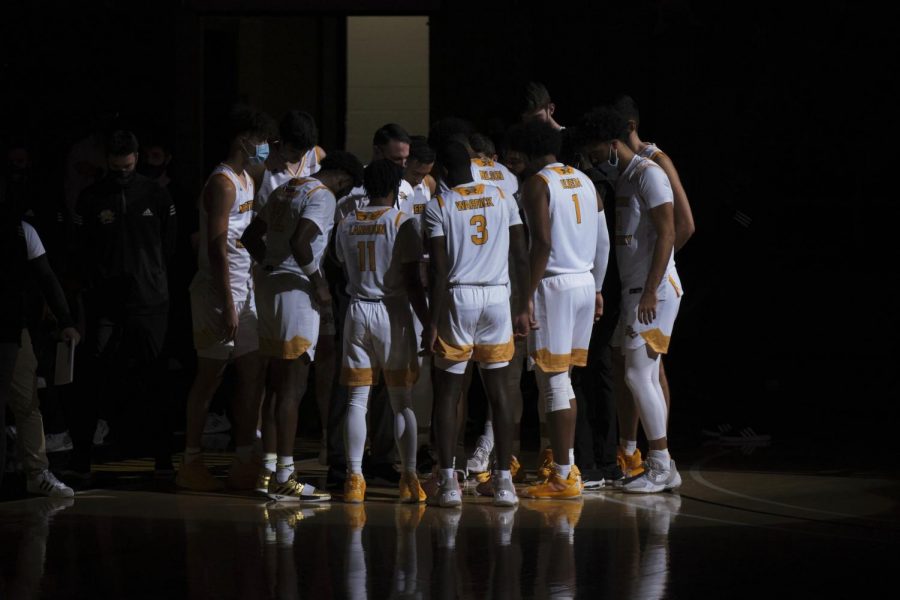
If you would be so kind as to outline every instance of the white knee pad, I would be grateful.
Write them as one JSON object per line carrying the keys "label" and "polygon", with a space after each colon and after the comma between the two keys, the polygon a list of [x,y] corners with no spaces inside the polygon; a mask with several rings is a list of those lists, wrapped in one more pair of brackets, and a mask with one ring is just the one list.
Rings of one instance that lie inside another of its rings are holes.
{"label": "white knee pad", "polygon": [[574,391],[571,385],[571,380],[568,371],[556,373],[548,373],[537,367],[535,371],[538,389],[542,402],[544,411],[549,413],[571,408],[571,404],[570,400],[575,397]]}
{"label": "white knee pad", "polygon": [[464,375],[468,362],[469,361],[457,362],[453,362],[438,356],[434,356],[434,366],[439,369],[452,374],[459,375]]}
{"label": "white knee pad", "polygon": [[371,386],[349,387],[349,406],[355,406],[366,412],[370,393]]}

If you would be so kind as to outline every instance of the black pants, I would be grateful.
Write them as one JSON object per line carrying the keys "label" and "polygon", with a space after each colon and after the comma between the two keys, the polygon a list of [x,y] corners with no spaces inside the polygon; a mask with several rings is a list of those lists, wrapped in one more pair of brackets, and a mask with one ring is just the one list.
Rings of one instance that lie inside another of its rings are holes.
{"label": "black pants", "polygon": [[98,317],[90,322],[85,343],[79,346],[81,353],[76,360],[76,393],[67,415],[74,447],[70,468],[81,471],[89,470],[93,437],[101,405],[107,414],[113,439],[123,453],[132,456],[151,454],[158,463],[166,464],[170,460],[172,448],[173,401],[165,386],[166,374],[161,355],[167,327],[167,313],[144,315],[126,315],[112,318]]}
{"label": "black pants", "polygon": [[14,342],[10,343],[0,343],[0,485],[1,487],[6,466],[6,450],[7,446],[6,423],[6,406],[11,390],[11,384],[17,358],[20,348],[19,343]]}
{"label": "black pants", "polygon": [[572,373],[573,385],[577,401],[577,417],[575,437],[575,452],[576,462],[582,469],[602,468],[614,465],[616,460],[617,432],[616,405],[613,384],[611,354],[613,350],[609,345],[618,320],[618,310],[614,309],[606,312],[599,322],[593,326],[586,366],[574,368]]}

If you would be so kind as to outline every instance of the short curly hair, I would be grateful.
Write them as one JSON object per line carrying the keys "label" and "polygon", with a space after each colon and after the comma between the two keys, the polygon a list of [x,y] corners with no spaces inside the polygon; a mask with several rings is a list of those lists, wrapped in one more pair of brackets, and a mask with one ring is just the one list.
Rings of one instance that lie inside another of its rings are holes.
{"label": "short curly hair", "polygon": [[402,175],[402,167],[392,161],[384,159],[372,161],[365,169],[364,174],[364,186],[369,198],[383,198],[388,196],[392,192],[396,192],[399,186]]}
{"label": "short curly hair", "polygon": [[359,187],[363,182],[363,168],[362,164],[356,156],[351,153],[344,151],[332,151],[322,160],[320,172],[333,171],[342,171],[352,178],[354,187]]}
{"label": "short curly hair", "polygon": [[535,120],[513,127],[508,134],[509,149],[520,152],[530,159],[548,155],[559,156],[561,150],[562,140],[561,132],[548,123],[540,120]]}
{"label": "short curly hair", "polygon": [[231,108],[226,132],[230,142],[241,136],[254,137],[267,140],[275,135],[276,128],[274,119],[266,113],[246,105],[238,104]]}

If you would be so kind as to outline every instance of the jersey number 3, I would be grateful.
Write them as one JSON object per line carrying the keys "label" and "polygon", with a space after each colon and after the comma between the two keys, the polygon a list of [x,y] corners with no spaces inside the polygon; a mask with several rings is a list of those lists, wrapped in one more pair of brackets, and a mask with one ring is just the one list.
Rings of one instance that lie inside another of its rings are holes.
{"label": "jersey number 3", "polygon": [[477,245],[482,245],[486,243],[488,239],[488,232],[486,228],[486,217],[483,215],[473,215],[470,220],[470,225],[476,226],[476,234],[470,236],[473,243]]}
{"label": "jersey number 3", "polygon": [[[357,243],[358,249],[358,257],[359,271],[364,273],[368,262],[368,270],[373,272],[376,271],[375,242],[371,241],[365,242],[361,241]],[[368,261],[365,259],[368,253]]]}

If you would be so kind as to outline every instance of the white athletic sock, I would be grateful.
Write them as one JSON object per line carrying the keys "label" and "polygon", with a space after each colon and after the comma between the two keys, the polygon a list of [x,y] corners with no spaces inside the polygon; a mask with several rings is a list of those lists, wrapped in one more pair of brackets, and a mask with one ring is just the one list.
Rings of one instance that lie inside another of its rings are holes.
{"label": "white athletic sock", "polygon": [[294,470],[294,460],[293,456],[278,456],[276,466],[276,479],[278,483],[282,483],[286,482]]}
{"label": "white athletic sock", "polygon": [[184,454],[184,464],[188,464],[192,463],[197,460],[201,459],[202,455],[202,448],[186,448]]}
{"label": "white athletic sock", "polygon": [[404,387],[388,387],[388,393],[392,409],[394,413],[394,434],[403,469],[407,471],[415,471],[416,467],[417,436],[417,422],[416,417],[411,407],[411,389]]}
{"label": "white athletic sock", "polygon": [[494,433],[491,420],[486,420],[485,423],[483,434],[479,437],[478,444],[489,451],[493,449],[494,443]]}
{"label": "white athletic sock", "polygon": [[273,453],[264,453],[263,455],[262,464],[265,469],[273,473],[276,469],[277,461],[277,454]]}
{"label": "white athletic sock", "polygon": [[442,484],[443,482],[451,480],[455,478],[455,473],[453,467],[448,469],[440,469],[440,475]]}
{"label": "white athletic sock", "polygon": [[236,446],[235,450],[237,458],[241,463],[246,464],[251,462],[253,453],[253,445],[240,446]]}
{"label": "white athletic sock", "polygon": [[659,387],[654,382],[654,377],[658,379],[659,363],[659,355],[651,359],[647,354],[647,347],[642,346],[636,349],[628,350],[625,357],[625,376],[626,382],[633,395],[647,439],[654,440],[666,437],[667,413],[664,397],[659,393]]}
{"label": "white athletic sock", "polygon": [[620,439],[620,445],[623,449],[625,454],[629,456],[633,455],[637,448],[637,440],[626,440]]}
{"label": "white athletic sock", "polygon": [[648,458],[652,459],[658,462],[666,469],[670,469],[670,455],[667,449],[662,450],[648,450]]}
{"label": "white athletic sock", "polygon": [[575,463],[575,459],[574,448],[570,448],[568,453],[569,457],[569,465],[574,465]]}
{"label": "white athletic sock", "polygon": [[493,475],[499,479],[511,480],[512,476],[510,470],[495,470]]}
{"label": "white athletic sock", "polygon": [[571,470],[571,464],[557,464],[557,468],[560,476],[563,479],[567,479],[569,474]]}

